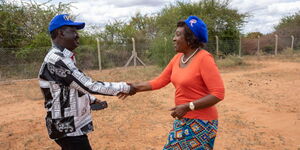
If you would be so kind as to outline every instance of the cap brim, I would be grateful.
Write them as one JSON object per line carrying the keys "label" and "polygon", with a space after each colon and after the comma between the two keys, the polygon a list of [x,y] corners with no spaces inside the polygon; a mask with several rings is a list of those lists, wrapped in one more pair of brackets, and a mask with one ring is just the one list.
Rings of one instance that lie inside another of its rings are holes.
{"label": "cap brim", "polygon": [[85,23],[83,22],[75,22],[71,23],[65,24],[71,26],[75,26],[78,30],[83,29],[85,27]]}

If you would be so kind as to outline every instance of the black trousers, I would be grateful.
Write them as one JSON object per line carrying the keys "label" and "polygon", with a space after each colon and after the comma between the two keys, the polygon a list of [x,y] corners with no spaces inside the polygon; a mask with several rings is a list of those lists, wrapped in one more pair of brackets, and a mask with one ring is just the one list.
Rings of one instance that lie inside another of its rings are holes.
{"label": "black trousers", "polygon": [[55,141],[62,149],[63,150],[92,150],[92,149],[89,142],[87,135],[81,135],[83,136],[66,137],[55,140]]}

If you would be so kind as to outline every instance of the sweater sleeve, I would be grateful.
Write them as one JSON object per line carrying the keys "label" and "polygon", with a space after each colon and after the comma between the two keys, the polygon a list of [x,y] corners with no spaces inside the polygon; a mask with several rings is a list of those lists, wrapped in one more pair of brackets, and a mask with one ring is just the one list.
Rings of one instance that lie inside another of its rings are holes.
{"label": "sweater sleeve", "polygon": [[172,70],[174,62],[175,62],[175,57],[176,59],[177,55],[175,55],[163,71],[160,75],[152,80],[149,81],[150,86],[151,84],[152,90],[154,90],[159,89],[165,86],[169,83],[170,83],[171,79]]}
{"label": "sweater sleeve", "polygon": [[75,64],[71,59],[72,58],[62,58],[54,63],[54,64],[50,62],[45,64],[44,71],[48,73],[41,74],[39,77],[42,79],[47,78],[52,78],[54,81],[62,83],[62,84],[76,89],[83,93],[88,94],[97,94],[115,96],[119,93],[121,92],[125,93],[129,93],[131,87],[124,82],[106,82],[96,81],[86,75],[77,68]]}
{"label": "sweater sleeve", "polygon": [[204,82],[208,89],[210,94],[213,95],[222,100],[224,97],[225,91],[223,82],[220,74],[216,64],[211,54],[210,54],[203,56],[201,67],[201,74]]}

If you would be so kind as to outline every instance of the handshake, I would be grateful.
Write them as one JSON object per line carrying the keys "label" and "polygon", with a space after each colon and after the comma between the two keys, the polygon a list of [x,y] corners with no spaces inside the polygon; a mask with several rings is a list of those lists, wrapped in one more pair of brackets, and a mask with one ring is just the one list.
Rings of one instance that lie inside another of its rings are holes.
{"label": "handshake", "polygon": [[[131,83],[127,83],[127,84],[129,87],[130,88],[128,93],[125,93],[121,92],[116,95],[120,98],[118,99],[124,99],[128,96],[130,96],[136,94],[137,90],[137,86],[136,88],[135,85]],[[92,111],[93,110],[100,110],[104,109],[108,107],[108,105],[106,101],[102,101],[98,99],[96,99],[95,102],[90,105]]]}
{"label": "handshake", "polygon": [[124,99],[128,96],[131,96],[137,94],[135,93],[139,91],[138,90],[135,84],[131,83],[127,83],[128,86],[129,84],[130,89],[128,93],[125,93],[121,92],[117,94],[119,95],[117,95],[119,99]]}

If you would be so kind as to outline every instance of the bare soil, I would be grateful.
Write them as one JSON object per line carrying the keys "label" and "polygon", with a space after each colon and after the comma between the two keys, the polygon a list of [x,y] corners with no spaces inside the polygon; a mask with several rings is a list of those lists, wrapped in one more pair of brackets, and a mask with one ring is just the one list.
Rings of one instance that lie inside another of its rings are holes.
{"label": "bare soil", "polygon": [[[300,114],[299,108],[300,98],[300,62],[281,61],[277,59],[259,60],[255,58],[249,58],[245,60],[248,65],[221,69],[222,76],[224,80],[226,88],[226,95],[224,100],[217,105],[219,113],[219,129],[217,139],[215,145],[216,150],[300,150]],[[160,150],[166,142],[168,133],[172,126],[173,119],[170,115],[169,109],[174,106],[174,89],[171,84],[164,88],[156,91],[139,93],[124,100],[120,100],[115,97],[101,96],[96,96],[101,99],[108,101],[110,107],[104,110],[93,112],[95,131],[89,134],[90,142],[94,150]],[[44,119],[45,113],[42,96],[36,79],[31,80],[0,82],[0,150],[59,150],[57,144],[48,138]],[[88,74],[97,80],[110,81],[126,81],[131,82],[148,80],[159,74],[160,70],[155,67],[151,66],[146,68],[142,67],[124,69],[120,68],[111,70],[97,71],[89,71]]]}

